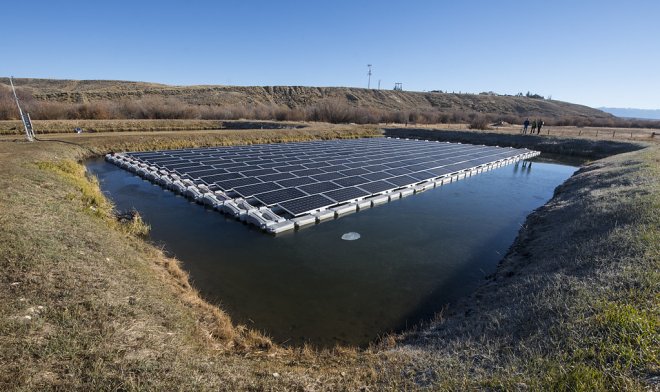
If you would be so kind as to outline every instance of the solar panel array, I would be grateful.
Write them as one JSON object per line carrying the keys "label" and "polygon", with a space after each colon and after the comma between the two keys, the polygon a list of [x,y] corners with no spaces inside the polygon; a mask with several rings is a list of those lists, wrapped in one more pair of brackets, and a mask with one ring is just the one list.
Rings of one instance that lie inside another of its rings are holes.
{"label": "solar panel array", "polygon": [[509,148],[386,138],[319,141],[274,144],[267,144],[127,153],[131,157],[152,166],[156,166],[194,181],[248,199],[252,204],[279,207],[294,216],[302,215],[308,212],[415,184],[488,163],[517,156],[530,151]]}

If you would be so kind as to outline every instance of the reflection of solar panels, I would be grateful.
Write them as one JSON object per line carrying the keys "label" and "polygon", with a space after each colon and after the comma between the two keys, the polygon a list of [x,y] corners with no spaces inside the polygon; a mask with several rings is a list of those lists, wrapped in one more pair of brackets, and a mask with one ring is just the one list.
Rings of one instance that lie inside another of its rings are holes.
{"label": "reflection of solar panels", "polygon": [[255,206],[278,207],[290,214],[296,216],[381,193],[435,179],[478,166],[531,153],[530,151],[507,148],[384,138],[338,140],[223,147],[132,153],[124,154],[138,162],[177,174],[226,192],[234,197],[242,197]]}

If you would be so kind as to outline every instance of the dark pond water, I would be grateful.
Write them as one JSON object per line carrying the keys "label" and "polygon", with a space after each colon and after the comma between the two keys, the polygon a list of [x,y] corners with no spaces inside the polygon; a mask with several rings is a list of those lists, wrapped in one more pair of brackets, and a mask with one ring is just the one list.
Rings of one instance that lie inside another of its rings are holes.
{"label": "dark pond water", "polygon": [[[87,162],[88,169],[99,178],[102,187],[120,210],[136,209],[151,226],[150,238],[182,261],[194,284],[206,299],[221,306],[236,322],[264,332],[280,343],[297,345],[306,342],[319,346],[341,344],[364,345],[387,332],[400,330],[430,317],[448,303],[471,292],[497,265],[512,243],[527,215],[551,198],[555,187],[565,181],[576,170],[576,166],[538,161],[524,168],[522,164],[507,166],[374,208],[283,235],[271,236],[178,196],[100,159]],[[358,232],[362,237],[354,241],[343,241],[340,236],[348,232]]]}

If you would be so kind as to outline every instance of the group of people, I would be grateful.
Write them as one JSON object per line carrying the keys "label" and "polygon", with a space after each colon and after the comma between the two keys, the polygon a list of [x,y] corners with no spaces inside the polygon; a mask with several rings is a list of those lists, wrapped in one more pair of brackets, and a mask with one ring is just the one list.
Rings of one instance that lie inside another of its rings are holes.
{"label": "group of people", "polygon": [[[537,134],[540,134],[542,126],[544,125],[544,122],[540,119],[536,119],[531,122],[531,129],[529,133],[532,134],[536,131]],[[522,132],[523,134],[527,134],[529,126],[530,126],[530,121],[528,117],[524,122]]]}

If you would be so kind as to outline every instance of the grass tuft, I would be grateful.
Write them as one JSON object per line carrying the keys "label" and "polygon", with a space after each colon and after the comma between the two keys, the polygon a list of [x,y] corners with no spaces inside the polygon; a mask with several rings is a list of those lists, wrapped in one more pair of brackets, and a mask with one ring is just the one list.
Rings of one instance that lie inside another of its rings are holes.
{"label": "grass tuft", "polygon": [[72,160],[61,160],[59,161],[37,162],[36,164],[40,169],[53,172],[63,178],[78,191],[77,197],[82,204],[85,211],[103,219],[108,222],[114,222],[113,213],[114,207],[110,201],[105,198],[99,187],[98,180],[93,176],[87,174],[84,166]]}

